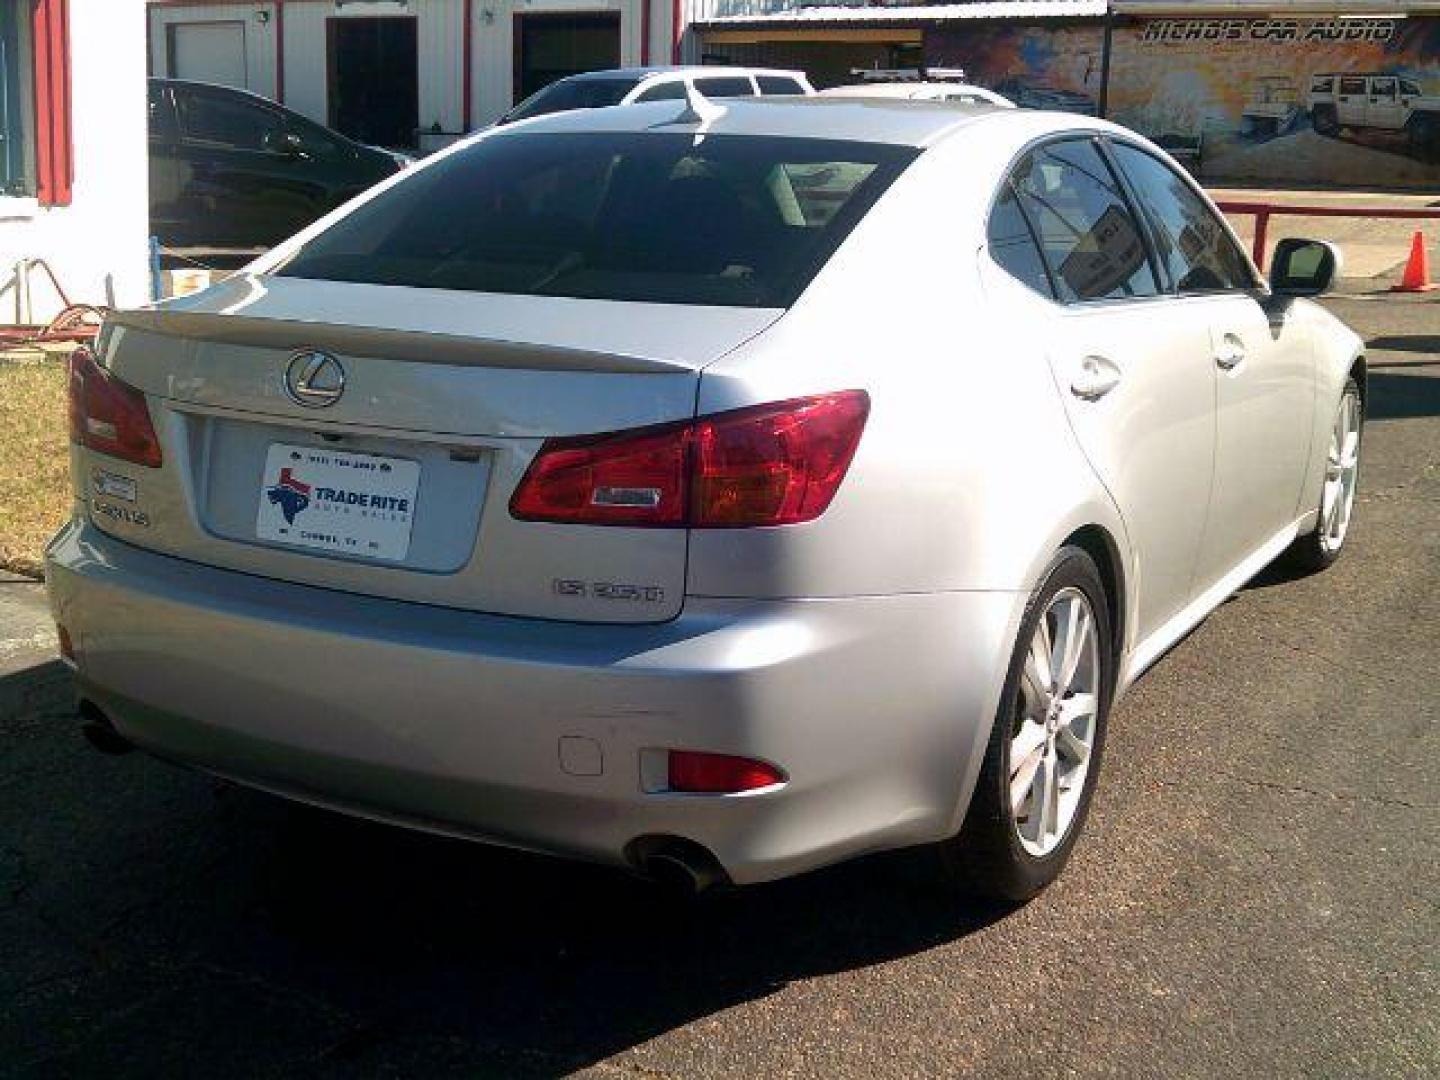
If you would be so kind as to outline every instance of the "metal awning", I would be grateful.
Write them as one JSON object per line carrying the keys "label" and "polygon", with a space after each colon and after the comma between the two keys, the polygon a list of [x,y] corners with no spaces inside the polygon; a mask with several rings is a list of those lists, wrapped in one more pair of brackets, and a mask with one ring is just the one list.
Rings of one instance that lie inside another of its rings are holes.
{"label": "metal awning", "polygon": [[739,14],[697,20],[693,23],[697,28],[752,27],[775,27],[851,26],[869,24],[900,26],[943,22],[1005,19],[1103,18],[1107,9],[1107,0],[987,0],[983,2],[932,5],[910,4],[891,6],[809,6],[763,14]]}
{"label": "metal awning", "polygon": [[1356,18],[1393,18],[1424,14],[1440,14],[1440,0],[1113,0],[1112,6],[1115,14],[1200,18],[1235,15],[1259,17],[1274,16],[1338,16]]}

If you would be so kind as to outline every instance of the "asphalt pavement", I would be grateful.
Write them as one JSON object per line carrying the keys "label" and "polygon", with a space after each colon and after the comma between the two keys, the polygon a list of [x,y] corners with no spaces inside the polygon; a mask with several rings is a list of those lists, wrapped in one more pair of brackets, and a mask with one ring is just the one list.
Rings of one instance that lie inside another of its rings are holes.
{"label": "asphalt pavement", "polygon": [[1440,397],[1440,298],[1337,299],[1332,306],[1371,340],[1371,399],[1362,488],[1350,550],[1330,572],[1298,581],[1271,571],[1227,603],[1143,678],[1113,717],[1103,779],[1087,835],[1064,878],[1020,910],[975,907],[934,888],[915,854],[884,855],[783,883],[680,903],[618,873],[421,836],[302,809],[137,755],[103,758],[79,739],[36,585],[0,581],[0,1077],[159,1077],[814,1076],[1142,1076],[1379,1077],[1440,1075]]}

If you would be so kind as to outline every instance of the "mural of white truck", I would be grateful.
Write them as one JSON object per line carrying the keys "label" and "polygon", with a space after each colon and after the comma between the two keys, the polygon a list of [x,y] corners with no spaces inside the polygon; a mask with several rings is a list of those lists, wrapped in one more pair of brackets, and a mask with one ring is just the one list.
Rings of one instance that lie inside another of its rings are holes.
{"label": "mural of white truck", "polygon": [[1276,76],[1262,76],[1255,80],[1250,98],[1244,106],[1240,133],[1242,137],[1263,140],[1290,133],[1305,115],[1306,110],[1301,101],[1300,90],[1291,76],[1280,75]]}
{"label": "mural of white truck", "polygon": [[1416,80],[1391,74],[1349,73],[1324,73],[1312,75],[1309,99],[1312,122],[1317,133],[1329,137],[1338,137],[1346,129],[1358,132],[1367,130],[1404,134],[1411,150],[1420,156],[1440,157],[1440,96],[1426,95]]}

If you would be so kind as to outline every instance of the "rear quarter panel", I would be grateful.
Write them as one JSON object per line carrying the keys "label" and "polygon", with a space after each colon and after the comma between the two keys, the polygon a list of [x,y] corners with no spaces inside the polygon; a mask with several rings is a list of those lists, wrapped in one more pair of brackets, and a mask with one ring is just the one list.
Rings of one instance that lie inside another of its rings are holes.
{"label": "rear quarter panel", "polygon": [[1043,332],[1003,295],[985,293],[979,271],[989,204],[1000,175],[1026,138],[1023,124],[995,130],[984,121],[922,155],[873,209],[787,315],[762,336],[704,370],[699,391],[699,413],[855,387],[871,394],[871,415],[849,473],[826,514],[806,526],[693,533],[687,591],[697,596],[828,597],[964,590],[1031,590],[1052,553],[1070,532],[1086,524],[1101,523],[1123,546],[1123,530],[1112,504],[1073,441],[1045,356]]}

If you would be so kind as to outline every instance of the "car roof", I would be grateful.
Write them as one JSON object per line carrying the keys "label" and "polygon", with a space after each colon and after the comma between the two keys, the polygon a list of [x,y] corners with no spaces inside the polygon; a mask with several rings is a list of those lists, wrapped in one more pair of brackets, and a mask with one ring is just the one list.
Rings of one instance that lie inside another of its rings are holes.
{"label": "car roof", "polygon": [[[696,126],[706,134],[771,136],[869,142],[925,147],[972,123],[1001,117],[1014,118],[1018,111],[994,105],[902,99],[802,96],[779,96],[768,98],[729,98],[710,102],[715,114],[697,123],[686,101],[670,101],[555,113],[520,122],[504,130],[517,132],[637,132]],[[1065,116],[1066,127],[1082,127],[1081,118]]]}
{"label": "car roof", "polygon": [[959,82],[930,80],[912,80],[891,82],[876,82],[838,86],[821,91],[822,96],[837,97],[863,97],[906,98],[921,90],[943,90],[961,94],[989,94],[993,92],[981,87]]}
{"label": "car roof", "polygon": [[216,91],[242,96],[276,110],[293,111],[273,100],[248,89],[224,84],[207,82],[196,80],[151,76],[148,80],[151,84]]}
{"label": "car roof", "polygon": [[567,77],[566,82],[600,81],[614,79],[628,79],[640,81],[666,75],[687,75],[698,74],[723,76],[730,75],[767,74],[799,76],[803,73],[797,71],[739,66],[699,65],[653,65],[615,68],[580,73]]}

